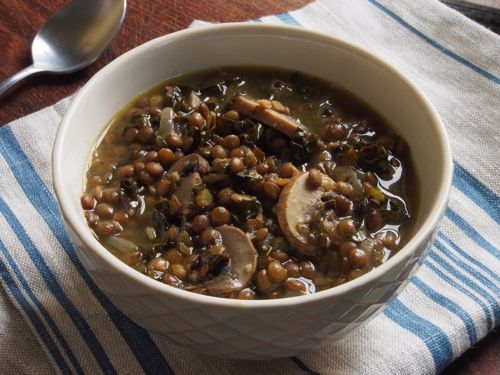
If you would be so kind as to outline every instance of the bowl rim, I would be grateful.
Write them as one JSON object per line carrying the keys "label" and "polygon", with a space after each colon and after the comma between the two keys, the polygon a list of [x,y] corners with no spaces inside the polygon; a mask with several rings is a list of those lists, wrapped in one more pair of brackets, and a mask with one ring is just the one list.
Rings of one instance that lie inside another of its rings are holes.
{"label": "bowl rim", "polygon": [[[126,52],[97,72],[77,93],[63,117],[58,129],[52,155],[53,183],[55,194],[65,221],[88,249],[94,252],[101,261],[135,282],[163,295],[167,298],[172,297],[203,305],[234,308],[261,309],[295,306],[333,298],[372,282],[395,266],[406,257],[415,252],[419,244],[431,235],[439,224],[447,204],[451,188],[453,171],[453,162],[450,144],[445,128],[435,108],[419,87],[385,59],[357,44],[338,37],[296,26],[236,22],[185,29],[153,39]],[[179,40],[201,36],[206,37],[208,33],[226,33],[229,32],[244,32],[280,33],[288,37],[295,37],[331,45],[353,52],[381,67],[397,77],[424,105],[439,138],[438,142],[444,155],[443,170],[435,203],[430,212],[405,246],[383,264],[358,278],[341,285],[308,295],[268,300],[238,300],[198,294],[171,287],[138,272],[121,261],[102,246],[93,235],[77,211],[72,209],[70,193],[64,188],[62,168],[62,148],[74,112],[91,87],[117,67],[124,64],[150,49],[154,49],[174,40]]]}

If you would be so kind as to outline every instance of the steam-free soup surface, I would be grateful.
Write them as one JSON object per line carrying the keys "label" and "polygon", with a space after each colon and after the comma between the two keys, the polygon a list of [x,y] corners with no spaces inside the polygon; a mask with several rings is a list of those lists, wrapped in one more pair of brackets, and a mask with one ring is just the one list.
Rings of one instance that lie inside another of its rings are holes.
{"label": "steam-free soup surface", "polygon": [[348,282],[379,266],[408,241],[414,223],[417,195],[408,146],[382,118],[356,97],[330,83],[300,73],[267,68],[234,67],[202,72],[164,82],[134,99],[112,119],[93,150],[86,178],[86,189],[81,201],[88,223],[101,243],[118,258],[141,273],[170,286],[202,294],[239,299],[266,299],[310,294]]}

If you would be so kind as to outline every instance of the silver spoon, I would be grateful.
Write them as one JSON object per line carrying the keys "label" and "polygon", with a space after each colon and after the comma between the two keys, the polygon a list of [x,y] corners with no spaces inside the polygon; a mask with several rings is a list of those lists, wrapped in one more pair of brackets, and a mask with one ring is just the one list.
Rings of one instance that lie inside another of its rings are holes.
{"label": "silver spoon", "polygon": [[126,0],[74,0],[61,10],[50,17],[37,34],[32,45],[32,54],[33,64],[12,76],[0,84],[0,97],[22,80],[34,74],[46,73],[63,74],[70,73],[80,70],[94,62],[109,44],[120,28],[125,15],[126,7]]}

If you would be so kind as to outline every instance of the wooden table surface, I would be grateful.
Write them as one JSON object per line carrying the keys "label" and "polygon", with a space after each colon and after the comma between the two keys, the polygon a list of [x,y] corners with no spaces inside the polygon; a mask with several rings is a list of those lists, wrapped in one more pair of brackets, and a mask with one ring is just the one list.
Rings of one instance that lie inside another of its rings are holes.
{"label": "wooden table surface", "polygon": [[[110,46],[98,61],[83,71],[67,76],[42,76],[31,79],[0,101],[0,124],[5,124],[17,118],[43,108],[73,93],[100,69],[122,53],[151,39],[186,27],[195,19],[201,19],[220,22],[239,21],[260,17],[267,14],[279,13],[299,8],[311,2],[307,0],[261,0],[257,1],[237,0],[228,1],[220,0],[181,0],[171,1],[129,0],[126,18],[121,30]],[[37,31],[50,15],[67,3],[67,0],[0,0],[0,50],[3,56],[0,66],[0,82],[31,63],[30,50],[31,42]],[[443,373],[447,375],[500,375],[500,343],[498,331],[491,334],[447,368]]]}

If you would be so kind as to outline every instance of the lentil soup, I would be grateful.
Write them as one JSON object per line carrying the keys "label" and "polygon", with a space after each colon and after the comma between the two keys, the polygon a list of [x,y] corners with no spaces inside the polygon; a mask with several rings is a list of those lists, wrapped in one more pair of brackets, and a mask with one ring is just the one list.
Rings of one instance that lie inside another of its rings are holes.
{"label": "lentil soup", "polygon": [[228,67],[175,78],[162,83],[134,99],[111,120],[92,152],[86,176],[86,189],[80,201],[88,224],[104,247],[129,266],[158,281],[184,290],[221,297],[244,299],[266,299],[310,294],[345,283],[362,275],[383,263],[409,240],[415,220],[418,195],[408,146],[377,113],[356,97],[331,83],[304,74],[265,67]]}

